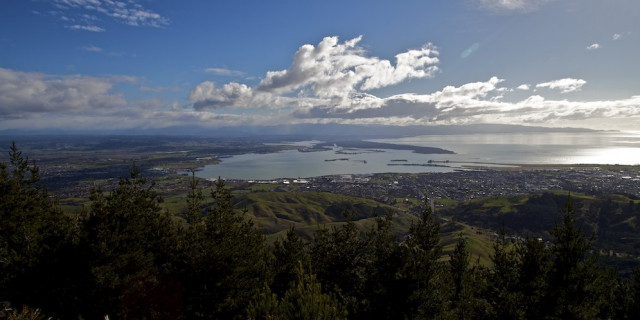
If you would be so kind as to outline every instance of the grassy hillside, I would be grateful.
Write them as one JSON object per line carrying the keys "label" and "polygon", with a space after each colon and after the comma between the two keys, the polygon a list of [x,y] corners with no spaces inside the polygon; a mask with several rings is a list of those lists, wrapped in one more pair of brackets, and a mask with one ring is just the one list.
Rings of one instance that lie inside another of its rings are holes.
{"label": "grassy hillside", "polygon": [[[538,194],[473,200],[461,203],[454,207],[443,210],[444,214],[467,224],[497,231],[503,223],[510,231],[523,235],[530,234],[549,239],[549,231],[560,218],[567,199],[567,192],[547,192]],[[581,226],[587,234],[593,233],[596,237],[595,247],[599,249],[610,250],[621,253],[640,254],[640,200],[626,195],[605,195],[596,197],[577,194],[572,194],[571,198]]]}
{"label": "grassy hillside", "polygon": [[[415,216],[400,211],[396,208],[368,199],[345,196],[330,193],[312,192],[257,192],[237,195],[236,202],[236,208],[247,210],[248,214],[255,222],[257,227],[263,230],[270,241],[283,236],[290,226],[294,226],[302,238],[311,239],[318,228],[328,228],[339,227],[346,222],[344,212],[351,212],[354,222],[363,233],[372,228],[375,223],[375,217],[389,212],[393,212],[393,231],[400,240],[407,234],[412,222],[416,220]],[[456,222],[443,221],[441,231],[444,259],[452,252],[460,235],[468,239],[473,263],[478,259],[481,264],[488,265],[492,249],[493,237],[489,231],[462,223]]]}
{"label": "grassy hillside", "polygon": [[416,218],[407,214],[401,213],[394,207],[382,204],[373,200],[320,192],[255,192],[237,195],[235,202],[236,208],[247,210],[248,215],[255,221],[257,227],[261,229],[267,234],[280,234],[287,230],[290,226],[294,226],[304,238],[311,238],[318,228],[328,228],[346,222],[345,213],[349,212],[352,216],[352,220],[364,230],[371,227],[376,216],[385,214],[389,212],[394,213],[394,228],[399,234],[407,231],[411,220]]}
{"label": "grassy hillside", "polygon": [[448,261],[448,255],[452,253],[460,237],[461,236],[467,238],[471,256],[471,262],[486,266],[490,265],[490,257],[493,253],[493,241],[496,239],[491,231],[472,226],[463,223],[459,223],[444,221],[442,225],[440,236],[441,236],[441,243],[443,246],[443,259]]}

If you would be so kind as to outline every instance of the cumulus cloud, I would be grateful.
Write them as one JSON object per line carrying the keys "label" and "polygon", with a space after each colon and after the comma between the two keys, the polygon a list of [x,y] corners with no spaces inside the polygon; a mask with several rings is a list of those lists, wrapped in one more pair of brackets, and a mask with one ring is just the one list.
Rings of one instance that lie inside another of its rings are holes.
{"label": "cumulus cloud", "polygon": [[[395,64],[388,60],[367,56],[366,51],[357,45],[363,39],[359,37],[340,43],[337,37],[326,37],[316,46],[308,44],[301,46],[294,55],[292,64],[287,70],[269,71],[255,88],[233,82],[218,88],[211,82],[203,82],[191,91],[189,99],[197,109],[228,107],[265,107],[276,108],[284,106],[306,108],[323,105],[329,108],[342,109],[376,107],[378,103],[367,91],[394,85],[410,79],[433,77],[438,70],[438,51],[432,44],[426,44],[421,48],[406,51],[395,56]],[[223,70],[211,70],[219,73]]]}
{"label": "cumulus cloud", "polygon": [[209,81],[201,83],[192,90],[189,96],[194,112],[218,114],[231,111],[251,115],[259,109],[264,118],[255,121],[264,121],[268,123],[369,123],[410,125],[485,123],[549,123],[597,117],[611,117],[640,116],[639,97],[613,101],[580,102],[564,100],[550,100],[538,94],[516,101],[508,99],[508,95],[516,90],[548,89],[566,93],[578,91],[587,83],[584,79],[565,78],[537,84],[522,84],[514,88],[503,86],[504,80],[497,77],[456,86],[446,86],[440,90],[429,94],[417,94],[407,93],[384,97],[377,96],[373,90],[396,84],[414,78],[428,78],[437,74],[438,52],[430,43],[420,49],[410,50],[396,55],[395,63],[375,57],[368,56],[366,51],[358,46],[361,37],[342,42],[335,37],[326,37],[318,45],[302,45],[295,53],[290,68],[277,71],[269,71],[255,88],[234,81],[218,86]]}
{"label": "cumulus cloud", "polygon": [[245,85],[233,82],[224,85],[220,88],[216,88],[214,82],[207,81],[200,84],[192,90],[189,96],[189,100],[194,103],[194,109],[198,110],[205,109],[226,107],[230,108],[249,107],[252,96],[252,89]]}
{"label": "cumulus cloud", "polygon": [[[402,104],[412,103],[414,108],[420,108],[424,117],[418,118],[422,123],[441,124],[486,123],[534,123],[538,124],[542,123],[551,124],[558,121],[580,120],[594,118],[608,118],[640,116],[640,96],[614,101],[599,101],[583,102],[560,100],[549,100],[536,94],[520,101],[509,103],[483,98],[487,94],[495,90],[490,90],[494,81],[490,81],[481,86],[475,83],[472,87],[485,87],[485,90],[479,90],[474,94],[453,94],[443,101],[440,96],[445,90],[430,95],[398,98],[392,97],[386,100],[383,108],[395,108]],[[448,92],[463,92],[467,90],[460,90],[464,85]]]}
{"label": "cumulus cloud", "polygon": [[[192,102],[192,106],[181,106],[177,101],[169,104],[159,100],[128,101],[123,95],[113,92],[116,83],[138,85],[143,80],[127,76],[114,76],[102,78],[76,75],[72,76],[51,75],[0,69],[0,125],[3,129],[20,128],[77,128],[81,129],[158,128],[177,126],[202,126],[269,125],[304,123],[381,124],[390,125],[428,125],[490,123],[560,125],[588,119],[640,119],[640,96],[608,101],[574,101],[549,99],[537,94],[515,101],[504,101],[503,97],[513,90],[504,86],[505,80],[495,77],[482,81],[468,83],[457,86],[445,86],[440,90],[426,94],[407,93],[381,97],[365,92],[354,92],[339,106],[332,105],[330,99],[304,95],[285,96],[262,92],[243,84],[233,82],[218,86],[211,82],[203,82],[191,91],[189,98]],[[570,90],[583,83],[578,79],[561,79],[534,86],[564,90]],[[257,105],[272,106],[264,109],[241,109]]]}
{"label": "cumulus cloud", "polygon": [[601,48],[601,45],[597,43],[594,43],[586,47],[587,50],[596,50]]}
{"label": "cumulus cloud", "polygon": [[618,40],[622,38],[622,35],[617,33],[615,33],[614,35],[613,33],[612,40],[616,41],[614,40]]}
{"label": "cumulus cloud", "polygon": [[57,75],[28,72],[23,72],[0,68],[0,126],[1,130],[30,128],[37,129],[47,128],[70,129],[142,129],[192,125],[196,123],[206,125],[227,125],[251,123],[255,117],[239,115],[213,114],[209,112],[188,111],[175,107],[176,102],[169,104],[159,99],[129,100],[123,94],[116,92],[116,86],[139,84],[144,79],[128,76],[95,77],[79,75]]}
{"label": "cumulus cloud", "polygon": [[365,51],[356,45],[361,41],[360,37],[338,44],[338,37],[325,37],[316,47],[308,44],[300,47],[294,56],[293,62],[289,69],[278,71],[269,71],[256,90],[279,93],[287,93],[308,86],[315,95],[327,98],[335,97],[342,98],[358,90],[371,90],[399,83],[412,78],[425,78],[432,77],[438,69],[435,65],[438,61],[438,52],[430,43],[420,49],[412,50],[396,55],[396,63],[394,67],[390,61],[372,57],[367,57]]}
{"label": "cumulus cloud", "polygon": [[[610,101],[576,101],[544,98],[544,90],[539,90],[526,98],[517,100],[508,95],[517,90],[516,98],[533,89],[550,89],[565,93],[579,91],[587,82],[581,79],[567,78],[536,84],[522,84],[514,88],[508,87],[504,79],[494,77],[481,81],[445,86],[440,90],[426,94],[406,93],[380,97],[376,89],[396,84],[411,79],[433,77],[437,72],[437,50],[431,45],[398,54],[393,62],[368,55],[359,45],[360,37],[344,42],[332,37],[323,39],[318,45],[304,45],[298,49],[289,68],[270,72],[255,86],[234,82],[218,84],[208,80],[199,84],[188,93],[189,104],[167,103],[160,100],[128,100],[114,88],[126,85],[139,87],[138,95],[147,92],[160,92],[171,88],[151,87],[143,79],[127,76],[94,77],[78,75],[66,76],[14,71],[0,68],[0,127],[4,129],[29,127],[96,128],[160,128],[174,126],[191,126],[270,125],[304,123],[384,124],[389,125],[423,125],[493,123],[559,125],[587,119],[595,123],[594,119],[640,119],[640,96]],[[208,71],[223,75],[234,70],[216,69]]]}
{"label": "cumulus cloud", "polygon": [[320,123],[329,119],[334,122],[347,123],[367,123],[409,125],[442,125],[480,123],[535,124],[551,125],[564,122],[598,118],[615,118],[640,117],[640,96],[634,96],[628,99],[609,101],[598,101],[582,102],[562,100],[549,100],[539,95],[533,95],[517,102],[505,102],[495,99],[505,92],[504,87],[498,87],[504,80],[493,77],[487,81],[470,83],[459,86],[448,86],[437,92],[422,95],[412,94],[401,94],[382,99],[378,108],[341,111],[320,106],[294,113],[295,117],[308,121],[312,119]]}
{"label": "cumulus cloud", "polygon": [[586,81],[581,79],[566,78],[543,83],[537,84],[535,88],[543,88],[556,89],[561,91],[561,93],[567,93],[577,91],[579,91],[584,84],[586,84]]}
{"label": "cumulus cloud", "polygon": [[13,115],[28,113],[41,112],[79,111],[91,108],[105,108],[120,107],[126,105],[126,101],[121,95],[110,93],[116,81],[130,81],[130,76],[115,80],[111,79],[82,76],[54,76],[36,73],[19,72],[7,69],[0,68],[0,114]]}

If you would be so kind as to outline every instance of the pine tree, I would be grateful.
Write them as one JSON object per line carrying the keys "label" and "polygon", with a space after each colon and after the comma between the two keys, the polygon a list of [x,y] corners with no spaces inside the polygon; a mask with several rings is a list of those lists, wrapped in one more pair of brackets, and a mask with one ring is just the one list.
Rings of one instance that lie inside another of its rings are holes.
{"label": "pine tree", "polygon": [[408,283],[410,296],[407,311],[409,315],[435,316],[441,313],[444,304],[443,283],[444,266],[439,261],[442,254],[442,247],[440,243],[440,224],[435,220],[429,201],[425,198],[422,211],[418,221],[410,226],[409,234],[403,244],[405,259],[404,274]]}
{"label": "pine tree", "polygon": [[374,225],[366,235],[365,239],[367,248],[368,261],[366,275],[365,291],[366,299],[369,303],[367,308],[363,312],[363,317],[382,319],[396,319],[402,315],[407,315],[408,299],[411,293],[408,278],[402,274],[406,261],[405,251],[400,245],[391,231],[392,215],[389,211],[382,217],[376,217]]}
{"label": "pine tree", "polygon": [[9,152],[9,166],[0,162],[0,298],[9,300],[18,307],[23,304],[40,306],[52,314],[59,314],[78,293],[74,289],[71,279],[75,272],[75,265],[67,266],[74,245],[75,233],[72,221],[61,212],[40,181],[39,168],[35,161],[29,161],[29,157],[25,157],[13,142]]}
{"label": "pine tree", "polygon": [[468,240],[460,234],[453,252],[451,253],[449,263],[449,271],[451,279],[452,291],[450,301],[451,305],[449,306],[450,314],[454,314],[457,319],[472,319],[472,311],[470,303],[470,299],[472,295],[470,291],[470,285],[469,281],[470,275],[470,252],[468,246]]}
{"label": "pine tree", "polygon": [[640,266],[633,267],[632,276],[632,281],[630,290],[630,294],[633,302],[629,309],[628,314],[632,315],[636,315],[640,314]]}
{"label": "pine tree", "polygon": [[294,280],[291,287],[284,293],[281,299],[278,299],[276,294],[272,293],[267,285],[259,295],[257,301],[253,301],[248,308],[248,319],[254,319],[305,320],[332,320],[347,319],[347,311],[339,302],[333,294],[323,292],[321,284],[317,280],[315,275],[305,270],[301,262],[299,263]]}
{"label": "pine tree", "polygon": [[199,184],[195,177],[195,173],[196,172],[192,171],[192,178],[190,182],[190,187],[189,192],[187,195],[187,207],[185,212],[185,216],[187,224],[192,227],[198,225],[202,220],[202,208],[204,197],[202,191],[198,187]]}
{"label": "pine tree", "polygon": [[589,255],[589,250],[594,240],[593,236],[589,237],[585,236],[580,228],[576,226],[577,221],[570,195],[567,200],[561,222],[555,225],[551,233],[553,238],[551,251],[552,265],[549,274],[549,290],[546,308],[552,311],[552,316],[564,319],[582,319],[595,318],[599,310],[599,305],[596,300],[599,288],[600,278],[596,263],[595,256]]}
{"label": "pine tree", "polygon": [[310,258],[306,249],[306,244],[298,235],[294,227],[292,225],[287,232],[285,240],[277,239],[274,244],[273,253],[274,257],[273,262],[273,282],[271,286],[274,293],[280,296],[291,286],[298,273],[300,264],[304,267],[310,267]]}
{"label": "pine tree", "polygon": [[283,319],[317,320],[346,319],[347,313],[344,308],[332,294],[327,294],[323,293],[321,284],[317,281],[316,276],[305,271],[301,264],[300,264],[295,285],[285,292],[279,307]]}
{"label": "pine tree", "polygon": [[140,171],[133,163],[129,179],[121,179],[117,187],[106,195],[101,189],[93,189],[90,196],[92,203],[89,211],[82,221],[82,241],[89,269],[90,297],[86,310],[88,317],[100,317],[106,315],[128,318],[163,318],[175,316],[181,312],[179,285],[171,278],[176,242],[176,227],[167,213],[161,210],[159,204],[162,200],[154,189],[154,183],[148,184],[140,176]]}
{"label": "pine tree", "polygon": [[544,242],[534,238],[527,236],[524,243],[516,243],[515,251],[520,263],[518,267],[518,286],[521,293],[521,302],[524,319],[539,319],[543,317],[546,307],[544,303],[548,289],[548,276],[551,266],[551,258],[550,253],[545,246]]}
{"label": "pine tree", "polygon": [[369,302],[365,298],[365,285],[367,277],[366,273],[368,260],[365,244],[361,238],[357,228],[347,212],[347,222],[340,227],[335,227],[330,230],[324,229],[318,230],[310,248],[313,269],[317,274],[318,280],[325,285],[326,290],[334,294],[346,307],[352,318],[357,318],[368,306]]}
{"label": "pine tree", "polygon": [[185,317],[191,319],[236,319],[246,318],[247,305],[258,294],[266,279],[266,272],[264,238],[260,232],[254,228],[253,223],[233,208],[232,195],[220,179],[211,193],[214,202],[207,212],[203,222],[184,230],[180,243],[180,271],[182,282],[185,287]]}
{"label": "pine tree", "polygon": [[438,318],[455,319],[489,319],[495,317],[491,315],[491,308],[485,297],[481,294],[487,291],[487,284],[486,269],[480,265],[478,259],[472,266],[468,240],[460,233],[458,240],[448,262],[449,280],[446,294],[447,300],[445,306],[447,309],[445,315]]}
{"label": "pine tree", "polygon": [[519,272],[521,263],[513,246],[506,236],[507,232],[504,226],[500,229],[500,233],[493,244],[493,253],[491,256],[492,267],[488,270],[487,279],[489,283],[488,291],[486,295],[487,299],[491,305],[494,313],[493,317],[496,319],[523,319],[523,310],[521,304],[522,294],[519,290]]}

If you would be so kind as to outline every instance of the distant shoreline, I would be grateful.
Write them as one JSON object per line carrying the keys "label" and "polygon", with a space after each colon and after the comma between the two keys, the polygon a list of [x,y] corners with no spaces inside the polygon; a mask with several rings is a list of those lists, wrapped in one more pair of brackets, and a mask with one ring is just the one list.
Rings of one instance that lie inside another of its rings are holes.
{"label": "distant shoreline", "polygon": [[440,148],[430,147],[426,147],[410,145],[386,143],[374,142],[368,141],[355,140],[351,141],[329,141],[318,144],[313,147],[316,148],[327,148],[336,145],[340,147],[347,148],[372,149],[406,150],[414,151],[414,153],[425,154],[455,154],[455,152],[448,150]]}

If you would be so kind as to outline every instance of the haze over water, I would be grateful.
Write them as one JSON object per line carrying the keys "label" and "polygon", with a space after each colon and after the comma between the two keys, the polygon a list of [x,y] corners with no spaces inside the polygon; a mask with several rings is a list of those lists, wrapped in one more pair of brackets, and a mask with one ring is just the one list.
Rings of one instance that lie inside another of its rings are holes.
{"label": "haze over water", "polygon": [[[541,164],[612,164],[633,165],[640,164],[640,135],[631,133],[588,132],[586,133],[542,133],[496,134],[442,135],[419,136],[394,139],[380,139],[374,141],[390,143],[443,148],[457,153],[455,154],[420,154],[407,150],[377,150],[385,152],[362,149],[354,150],[337,148],[333,150],[314,152],[300,152],[296,150],[265,154],[245,154],[222,159],[222,164],[206,166],[197,176],[204,178],[247,179],[265,179],[309,177],[342,174],[365,174],[389,172],[406,173],[431,172],[450,172],[474,166],[494,165]],[[347,154],[337,153],[344,150]]]}

